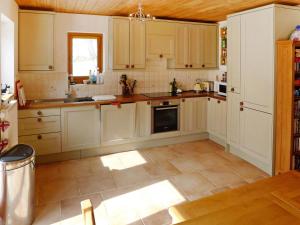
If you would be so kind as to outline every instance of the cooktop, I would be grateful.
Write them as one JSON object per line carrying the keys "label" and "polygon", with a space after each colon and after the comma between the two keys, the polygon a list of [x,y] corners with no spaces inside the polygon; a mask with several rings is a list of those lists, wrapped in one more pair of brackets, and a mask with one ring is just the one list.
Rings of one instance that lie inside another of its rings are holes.
{"label": "cooktop", "polygon": [[147,93],[143,94],[144,96],[152,98],[167,97],[177,96],[177,94],[175,94],[167,92],[160,92],[156,93]]}

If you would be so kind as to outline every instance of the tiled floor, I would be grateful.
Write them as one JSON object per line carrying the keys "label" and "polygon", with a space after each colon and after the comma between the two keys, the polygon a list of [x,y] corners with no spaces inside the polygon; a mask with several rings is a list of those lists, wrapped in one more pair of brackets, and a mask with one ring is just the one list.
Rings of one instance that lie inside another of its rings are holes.
{"label": "tiled floor", "polygon": [[80,201],[90,198],[95,208],[96,223],[100,225],[164,225],[171,224],[171,220],[167,210],[170,206],[204,197],[230,188],[234,188],[267,177],[265,173],[246,162],[224,151],[222,147],[210,141],[200,141],[170,146],[138,150],[99,157],[57,163],[39,166],[36,171],[36,197],[36,215],[35,224],[82,224]]}

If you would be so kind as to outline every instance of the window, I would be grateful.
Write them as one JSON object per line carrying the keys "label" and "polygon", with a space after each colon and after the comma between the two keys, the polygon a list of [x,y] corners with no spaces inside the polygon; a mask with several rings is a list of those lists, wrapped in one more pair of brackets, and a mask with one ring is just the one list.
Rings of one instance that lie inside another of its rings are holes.
{"label": "window", "polygon": [[102,58],[103,50],[102,52],[103,47],[102,34],[80,33],[68,33],[68,71],[73,77],[76,82],[82,83],[82,80],[87,79],[90,70],[94,70],[98,68],[100,72],[102,72],[103,66],[103,62]]}

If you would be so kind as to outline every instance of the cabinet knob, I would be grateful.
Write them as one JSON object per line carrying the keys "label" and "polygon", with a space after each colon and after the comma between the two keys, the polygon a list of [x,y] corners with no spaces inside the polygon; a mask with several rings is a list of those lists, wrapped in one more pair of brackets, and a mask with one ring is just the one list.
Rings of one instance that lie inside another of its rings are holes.
{"label": "cabinet knob", "polygon": [[191,68],[194,66],[191,64],[190,67]]}
{"label": "cabinet knob", "polygon": [[150,105],[152,103],[149,101],[147,101],[147,105]]}
{"label": "cabinet knob", "polygon": [[41,116],[42,115],[42,111],[39,111],[38,110],[37,115]]}
{"label": "cabinet knob", "polygon": [[48,66],[49,70],[53,70],[53,66],[51,65]]}
{"label": "cabinet knob", "polygon": [[38,122],[42,122],[42,118],[38,118],[37,120]]}
{"label": "cabinet knob", "polygon": [[131,64],[131,68],[134,68],[136,66],[132,65]]}
{"label": "cabinet knob", "polygon": [[183,97],[182,102],[185,102],[185,99]]}
{"label": "cabinet knob", "polygon": [[240,102],[240,106],[243,106],[245,104],[242,102]]}
{"label": "cabinet knob", "polygon": [[244,110],[243,107],[240,107],[240,111],[243,111]]}
{"label": "cabinet knob", "polygon": [[218,101],[217,101],[219,105],[221,102],[219,99]]}
{"label": "cabinet knob", "polygon": [[206,66],[203,64],[202,67],[203,68]]}
{"label": "cabinet knob", "polygon": [[162,58],[163,58],[163,54],[160,54],[159,57]]}
{"label": "cabinet knob", "polygon": [[38,135],[37,138],[39,140],[41,140],[42,139],[42,135]]}
{"label": "cabinet knob", "polygon": [[233,88],[231,88],[231,92],[234,92],[236,90]]}
{"label": "cabinet knob", "polygon": [[210,98],[208,98],[208,101],[210,101]]}
{"label": "cabinet knob", "polygon": [[187,68],[190,66],[187,64],[184,66]]}

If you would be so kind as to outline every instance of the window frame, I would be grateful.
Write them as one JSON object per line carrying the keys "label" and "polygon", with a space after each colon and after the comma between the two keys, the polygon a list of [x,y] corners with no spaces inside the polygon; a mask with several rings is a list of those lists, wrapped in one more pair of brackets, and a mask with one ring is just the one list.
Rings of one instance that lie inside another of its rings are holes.
{"label": "window frame", "polygon": [[84,76],[73,76],[73,51],[73,40],[74,38],[91,39],[96,39],[97,41],[98,56],[97,65],[98,63],[97,67],[99,68],[99,72],[103,72],[103,34],[99,33],[79,33],[69,32],[68,35],[68,72],[69,76],[71,73],[73,80],[77,83],[83,83],[83,80],[90,78],[88,74]]}

